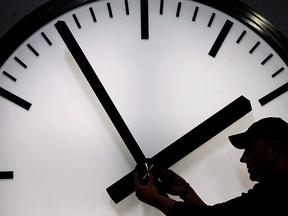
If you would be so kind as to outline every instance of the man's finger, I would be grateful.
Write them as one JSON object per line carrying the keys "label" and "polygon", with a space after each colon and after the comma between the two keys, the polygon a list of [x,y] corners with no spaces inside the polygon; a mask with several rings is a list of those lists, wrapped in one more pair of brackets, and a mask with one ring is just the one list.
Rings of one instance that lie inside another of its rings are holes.
{"label": "man's finger", "polygon": [[151,173],[148,179],[148,184],[153,184],[154,186],[154,175],[155,174]]}
{"label": "man's finger", "polygon": [[135,189],[140,183],[140,181],[138,175],[138,171],[136,171],[134,177]]}

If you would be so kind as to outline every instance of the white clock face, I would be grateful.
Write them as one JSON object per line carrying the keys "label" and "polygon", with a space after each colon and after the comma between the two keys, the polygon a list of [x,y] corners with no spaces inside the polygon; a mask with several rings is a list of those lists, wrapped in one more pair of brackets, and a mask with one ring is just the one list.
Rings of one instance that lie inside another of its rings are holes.
{"label": "white clock face", "polygon": [[[262,107],[258,100],[288,82],[287,65],[263,39],[239,21],[217,10],[194,1],[182,1],[181,9],[177,0],[164,0],[163,14],[159,14],[161,1],[149,1],[149,39],[141,39],[141,18],[140,1],[109,0],[90,3],[68,12],[39,29],[14,52],[1,68],[1,72],[5,72],[17,79],[16,83],[6,75],[1,74],[0,80],[1,94],[6,90],[33,104],[28,111],[11,100],[11,96],[0,96],[0,171],[13,171],[15,178],[8,180],[0,180],[0,215],[96,215],[100,214],[115,215],[161,215],[161,213],[141,203],[132,195],[115,205],[106,192],[107,188],[135,168],[136,164],[66,46],[54,25],[59,19],[66,22],[146,157],[151,157],[230,103],[242,95],[251,101],[253,111],[172,167],[172,169],[183,176],[195,189],[203,200],[210,204],[218,203],[239,195],[254,185],[249,180],[245,165],[241,165],[239,161],[242,152],[233,148],[228,141],[227,136],[247,129],[255,121],[266,116],[279,116],[288,121],[288,95],[285,91]],[[215,57],[208,54],[226,22],[231,25]],[[53,45],[48,44],[41,34],[43,31]],[[30,45],[39,53],[38,57],[26,45]],[[240,42],[236,43],[243,31],[247,32]],[[14,60],[15,56],[25,64],[26,68]],[[77,26],[72,14],[76,15],[81,27]],[[91,7],[98,22],[92,21]],[[125,2],[128,2],[129,15],[126,14]],[[262,62],[271,54],[274,55],[266,63]],[[276,76],[272,78],[276,71],[282,71]],[[214,12],[216,17],[210,21]],[[198,8],[197,15],[194,8]]]}

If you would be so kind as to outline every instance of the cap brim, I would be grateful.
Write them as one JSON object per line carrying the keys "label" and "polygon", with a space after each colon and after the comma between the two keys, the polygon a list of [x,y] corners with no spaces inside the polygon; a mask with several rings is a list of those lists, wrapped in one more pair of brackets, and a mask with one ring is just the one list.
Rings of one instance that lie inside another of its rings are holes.
{"label": "cap brim", "polygon": [[242,149],[246,148],[244,146],[245,142],[247,142],[247,137],[245,133],[242,133],[238,134],[232,135],[228,137],[229,139],[229,140],[234,147],[238,149]]}

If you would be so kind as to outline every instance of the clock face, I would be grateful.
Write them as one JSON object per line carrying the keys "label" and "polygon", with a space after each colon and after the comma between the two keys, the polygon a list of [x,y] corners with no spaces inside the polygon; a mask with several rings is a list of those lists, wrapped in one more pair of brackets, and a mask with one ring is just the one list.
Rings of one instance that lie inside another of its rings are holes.
{"label": "clock face", "polygon": [[[242,152],[234,149],[230,144],[226,136],[246,130],[254,121],[267,116],[279,116],[288,121],[287,66],[287,57],[280,57],[279,52],[246,25],[221,11],[196,1],[185,1],[165,0],[149,1],[148,8],[144,7],[147,1],[94,1],[75,8],[56,18],[40,28],[17,48],[1,67],[0,88],[0,170],[1,176],[8,175],[8,179],[0,179],[1,206],[0,211],[1,215],[92,215],[100,214],[115,215],[156,215],[161,213],[139,202],[132,194],[116,205],[105,190],[136,167],[136,163],[68,49],[54,24],[60,20],[65,21],[145,156],[150,158],[194,128],[242,95],[251,102],[252,111],[173,166],[173,170],[185,178],[195,189],[203,200],[210,204],[218,203],[239,195],[254,185],[249,180],[245,166],[239,162]],[[217,122],[212,127],[217,127]]]}

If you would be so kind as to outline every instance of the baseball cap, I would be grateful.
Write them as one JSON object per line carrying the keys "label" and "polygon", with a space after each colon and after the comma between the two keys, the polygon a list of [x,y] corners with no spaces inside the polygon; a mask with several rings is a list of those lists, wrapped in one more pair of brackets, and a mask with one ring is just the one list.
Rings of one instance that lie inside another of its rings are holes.
{"label": "baseball cap", "polygon": [[245,132],[233,135],[228,137],[231,143],[235,148],[239,149],[243,149],[245,148],[245,144],[248,144],[253,142],[261,138],[268,141],[273,141],[278,140],[283,146],[284,142],[287,146],[288,142],[288,123],[286,122],[282,119],[278,117],[267,117],[269,118],[264,118],[252,124]]}

